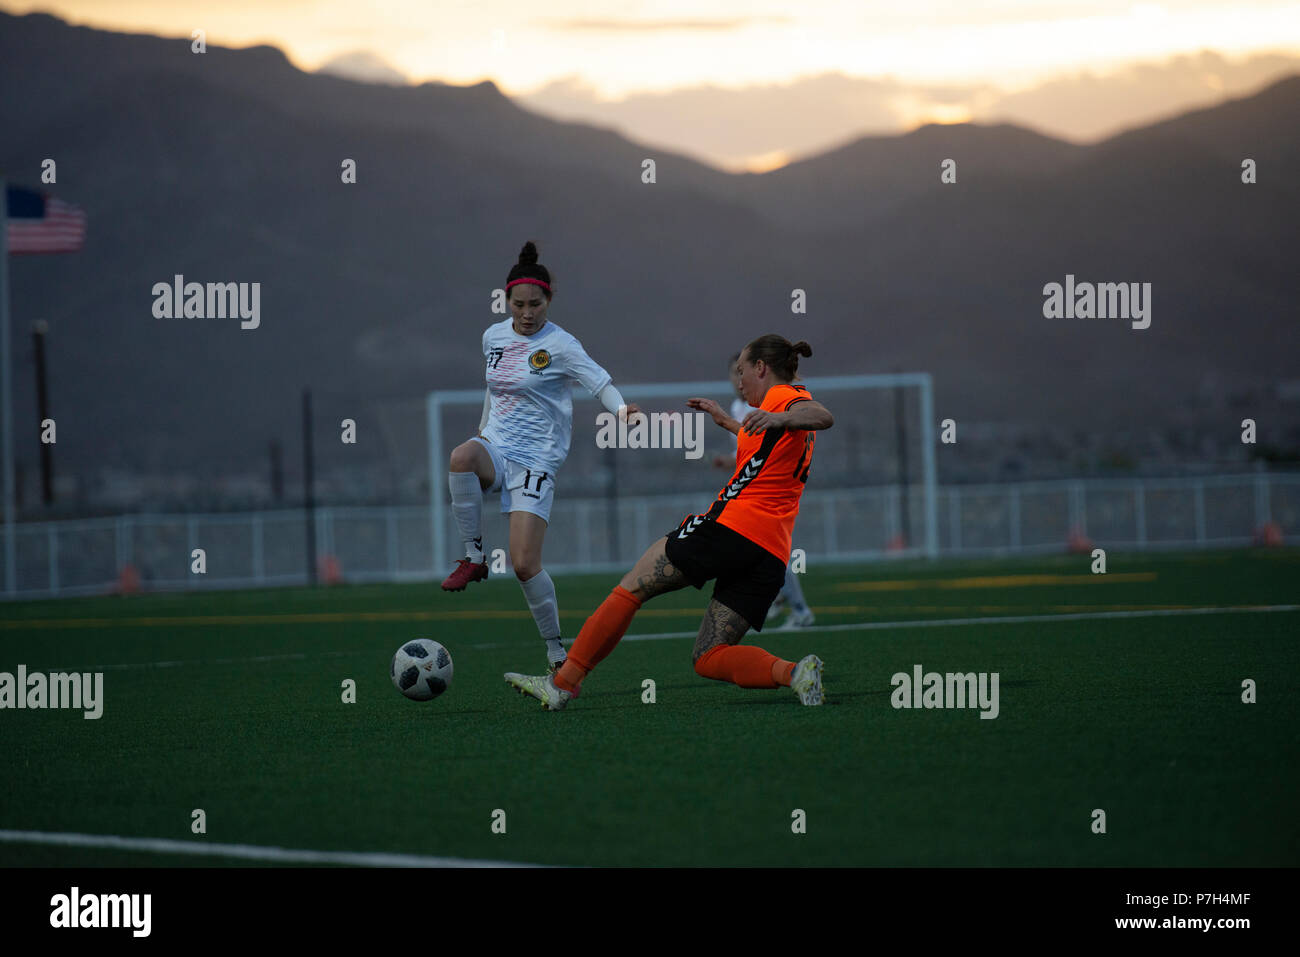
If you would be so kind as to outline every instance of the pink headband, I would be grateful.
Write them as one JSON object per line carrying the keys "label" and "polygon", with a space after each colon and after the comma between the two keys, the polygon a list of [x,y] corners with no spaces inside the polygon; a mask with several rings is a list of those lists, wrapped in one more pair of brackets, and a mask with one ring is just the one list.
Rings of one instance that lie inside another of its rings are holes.
{"label": "pink headband", "polygon": [[549,293],[551,290],[550,286],[545,282],[540,279],[526,277],[522,277],[508,282],[505,288],[507,291],[515,285],[523,283],[529,283],[538,285]]}

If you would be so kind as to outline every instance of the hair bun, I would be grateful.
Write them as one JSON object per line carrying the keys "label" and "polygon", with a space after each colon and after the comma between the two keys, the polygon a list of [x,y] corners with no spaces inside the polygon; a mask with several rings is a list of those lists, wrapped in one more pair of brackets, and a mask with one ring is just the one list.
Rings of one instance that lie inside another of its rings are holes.
{"label": "hair bun", "polygon": [[519,255],[518,263],[522,265],[530,265],[538,263],[538,251],[534,242],[529,240],[524,245]]}
{"label": "hair bun", "polygon": [[806,357],[812,357],[812,351],[810,345],[805,341],[802,340],[792,345],[792,350],[799,355]]}

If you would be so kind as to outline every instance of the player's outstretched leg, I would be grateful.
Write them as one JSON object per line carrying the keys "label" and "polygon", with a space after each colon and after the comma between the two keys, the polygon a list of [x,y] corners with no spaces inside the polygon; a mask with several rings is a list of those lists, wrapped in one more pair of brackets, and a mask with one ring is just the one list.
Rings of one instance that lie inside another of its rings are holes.
{"label": "player's outstretched leg", "polygon": [[561,711],[575,695],[555,686],[553,674],[531,676],[511,672],[504,675],[506,682],[519,691],[521,695],[531,696],[539,700],[545,710]]}
{"label": "player's outstretched leg", "polygon": [[492,486],[495,481],[495,469],[487,450],[477,442],[467,441],[452,451],[449,464],[448,485],[452,499],[452,511],[466,549],[466,558],[459,560],[456,567],[440,587],[447,591],[462,591],[470,583],[486,579],[488,575],[482,541],[482,516],[483,488]]}
{"label": "player's outstretched leg", "polygon": [[[582,681],[613,649],[625,633],[633,617],[643,602],[656,595],[683,587],[688,583],[686,577],[668,561],[664,552],[665,539],[660,539],[646,551],[638,562],[587,620],[570,649],[565,662],[554,676],[530,676],[507,672],[504,680],[522,693],[537,698],[550,710],[558,710],[579,694]],[[559,692],[569,696],[560,701],[552,692]]]}
{"label": "player's outstretched leg", "polygon": [[564,663],[553,675],[529,676],[516,673],[506,673],[505,681],[523,694],[537,698],[549,710],[561,710],[572,697],[578,697],[582,680],[614,647],[626,631],[641,601],[621,586],[617,586],[606,599],[587,620],[574,642]]}
{"label": "player's outstretched leg", "polygon": [[822,661],[814,655],[805,656],[798,664],[784,660],[757,646],[737,644],[750,627],[742,616],[714,599],[710,601],[694,649],[695,671],[703,677],[732,683],[745,688],[766,688],[791,687],[804,705],[821,705],[824,699],[821,683]]}

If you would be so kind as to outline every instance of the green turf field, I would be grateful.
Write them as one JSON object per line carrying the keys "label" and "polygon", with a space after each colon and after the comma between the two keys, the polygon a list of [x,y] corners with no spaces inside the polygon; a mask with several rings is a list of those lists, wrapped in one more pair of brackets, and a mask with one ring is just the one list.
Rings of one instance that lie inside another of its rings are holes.
{"label": "green turf field", "polygon": [[[804,709],[788,691],[745,690],[700,678],[692,671],[689,636],[622,642],[563,713],[548,713],[504,686],[502,671],[542,671],[545,655],[517,584],[509,577],[446,595],[433,584],[100,598],[0,605],[0,672],[104,671],[104,714],[93,722],[77,711],[0,710],[0,830],[75,833],[331,851],[375,852],[568,865],[1295,865],[1300,862],[1300,644],[1300,612],[1238,610],[1300,601],[1300,549],[1110,556],[1107,575],[1091,575],[1087,556],[813,568],[802,578],[819,627],[752,637],[789,660],[814,651],[826,661],[826,707]],[[983,721],[976,710],[895,710],[890,677],[918,665],[940,672],[998,672],[1000,715]],[[450,692],[430,704],[407,702],[388,680],[390,654],[407,638],[431,636],[449,647],[457,670]],[[0,865],[238,865],[246,860],[0,842]],[[695,632],[707,596],[690,589],[649,602],[628,635]],[[557,577],[565,637],[572,637],[617,578]],[[930,620],[1208,607],[1223,609],[1209,614],[934,624]],[[191,834],[191,811],[206,811],[207,834]],[[1242,703],[1242,681],[1257,682],[1258,704]],[[341,682],[355,679],[357,703],[342,703]],[[1106,834],[1090,830],[1095,808],[1106,811]],[[794,810],[806,813],[806,834],[791,833]],[[656,703],[641,701],[645,678],[656,681]],[[491,832],[495,809],[505,810],[506,834]]]}

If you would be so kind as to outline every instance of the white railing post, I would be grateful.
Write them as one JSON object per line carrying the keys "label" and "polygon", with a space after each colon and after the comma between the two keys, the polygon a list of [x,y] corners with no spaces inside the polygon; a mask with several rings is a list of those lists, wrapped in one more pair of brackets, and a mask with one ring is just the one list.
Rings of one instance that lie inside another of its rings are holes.
{"label": "white railing post", "polygon": [[1271,513],[1270,490],[1264,460],[1257,460],[1254,482],[1255,528],[1263,526],[1271,520]]}
{"label": "white railing post", "polygon": [[920,421],[921,425],[923,478],[926,490],[925,503],[925,548],[927,557],[936,558],[938,554],[937,498],[938,494],[936,462],[935,462],[932,379],[929,373],[922,373],[920,381]]}
{"label": "white railing post", "polygon": [[637,503],[636,518],[636,528],[637,532],[635,537],[634,548],[639,549],[644,548],[649,541],[649,528],[648,507],[644,499],[639,499]]}
{"label": "white railing post", "polygon": [[1147,548],[1147,535],[1145,501],[1145,482],[1139,479],[1134,489],[1134,502],[1137,540],[1139,548],[1143,549]]}
{"label": "white railing post", "polygon": [[580,565],[589,565],[591,561],[590,532],[590,503],[581,500],[577,505],[578,543],[578,560]]}
{"label": "white railing post", "polygon": [[1010,490],[1009,513],[1011,550],[1018,552],[1021,548],[1021,536],[1020,489],[1019,485],[1013,485]]}
{"label": "white railing post", "polygon": [[900,503],[901,497],[896,486],[890,485],[887,492],[885,504],[886,534],[886,541],[887,545],[893,542],[900,533]]}
{"label": "white railing post", "polygon": [[386,528],[388,572],[390,580],[396,580],[398,568],[398,529],[394,507],[390,505],[386,507]]}
{"label": "white railing post", "polygon": [[823,508],[824,528],[826,540],[826,552],[828,556],[837,555],[839,551],[837,518],[835,504],[835,492],[823,492]]}
{"label": "white railing post", "polygon": [[438,569],[448,560],[446,534],[446,472],[448,460],[443,449],[443,434],[441,418],[442,402],[439,393],[430,393],[427,402],[427,414],[430,432],[429,450],[430,474],[430,498],[432,527],[431,558],[430,566],[436,576]]}
{"label": "white railing post", "polygon": [[129,515],[120,515],[116,517],[114,526],[115,530],[115,569],[119,577],[129,562],[130,551],[128,542],[129,530]]}
{"label": "white railing post", "polygon": [[56,522],[46,522],[47,532],[47,542],[49,589],[49,595],[56,595],[59,589],[58,560],[58,543]]}
{"label": "white railing post", "polygon": [[264,534],[262,512],[257,512],[253,514],[251,531],[253,576],[256,583],[260,585],[265,582],[264,551]]}

